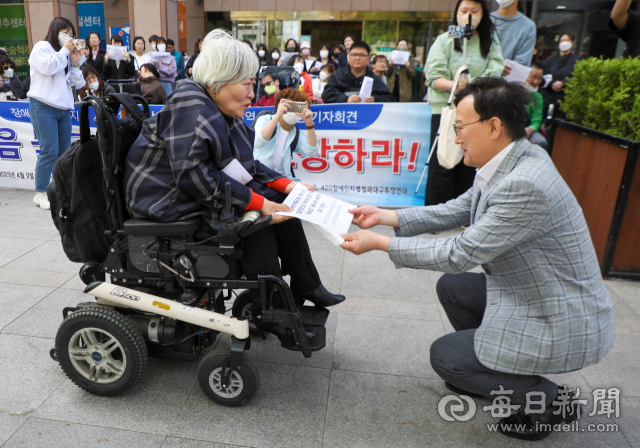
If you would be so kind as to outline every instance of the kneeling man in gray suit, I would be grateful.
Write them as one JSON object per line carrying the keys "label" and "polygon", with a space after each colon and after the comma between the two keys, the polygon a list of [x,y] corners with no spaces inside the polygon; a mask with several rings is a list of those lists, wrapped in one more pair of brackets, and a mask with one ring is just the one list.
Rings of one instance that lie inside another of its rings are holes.
{"label": "kneeling man in gray suit", "polygon": [[[387,251],[395,266],[446,272],[437,283],[437,294],[456,332],[441,337],[432,344],[430,351],[431,365],[449,388],[459,393],[493,398],[490,391],[511,390],[511,404],[521,406],[518,412],[500,421],[518,426],[499,425],[503,434],[524,439],[540,439],[550,434],[552,425],[574,421],[577,415],[556,414],[558,407],[551,404],[558,398],[559,386],[540,375],[574,371],[600,362],[614,344],[615,326],[612,304],[602,279],[592,241],[580,206],[545,151],[527,140],[525,131],[526,109],[529,96],[522,86],[493,77],[476,79],[455,96],[457,111],[454,129],[464,154],[464,164],[478,168],[474,184],[466,193],[444,204],[392,211],[365,205],[352,210],[354,223],[363,229],[384,225],[395,227],[396,238],[390,238],[365,230],[345,235],[344,249],[359,255],[375,249]],[[453,229],[468,226],[462,233],[452,237],[437,239],[413,238],[420,234]],[[524,413],[530,391],[544,397],[546,407],[540,406],[537,413]],[[480,265],[485,274],[466,272]]]}

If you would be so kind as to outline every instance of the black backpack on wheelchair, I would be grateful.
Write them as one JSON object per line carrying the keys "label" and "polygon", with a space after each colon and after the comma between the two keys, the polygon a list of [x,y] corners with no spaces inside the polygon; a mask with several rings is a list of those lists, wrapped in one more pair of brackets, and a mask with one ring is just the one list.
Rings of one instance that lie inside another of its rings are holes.
{"label": "black backpack on wheelchair", "polygon": [[[144,371],[148,356],[195,361],[224,333],[231,335],[230,349],[213,350],[201,359],[197,374],[200,387],[215,402],[228,406],[236,406],[248,401],[260,387],[258,370],[244,352],[251,346],[250,328],[264,338],[269,333],[275,334],[284,348],[301,352],[306,358],[326,345],[325,325],[329,312],[326,308],[298,306],[286,282],[275,276],[261,275],[256,279],[243,279],[237,265],[228,256],[234,254],[237,242],[271,224],[271,216],[259,216],[259,212],[250,212],[239,218],[233,213],[229,196],[215,228],[218,234],[204,241],[195,241],[192,236],[201,226],[199,218],[167,223],[144,219],[131,219],[127,212],[123,195],[122,174],[128,151],[140,132],[140,111],[148,117],[148,106],[141,96],[132,97],[144,107],[142,111],[126,99],[113,94],[106,98],[87,97],[80,103],[82,111],[92,106],[96,114],[97,138],[88,138],[88,113],[81,120],[81,144],[75,149],[73,174],[82,188],[93,189],[84,193],[86,203],[95,200],[95,204],[85,204],[100,224],[92,227],[95,240],[90,242],[75,233],[76,256],[87,260],[80,270],[80,277],[87,286],[84,291],[94,300],[63,309],[64,319],[58,330],[51,356],[75,384],[91,393],[108,396],[126,392],[138,382]],[[236,289],[248,290],[236,297],[231,316],[226,315],[225,302],[232,298]],[[64,196],[57,190],[67,188],[60,179],[49,194],[54,200]],[[91,161],[91,171],[85,177],[74,170],[85,166],[80,162],[86,159]],[[58,224],[60,210],[72,210],[70,205],[60,198],[54,220]],[[116,113],[121,104],[130,112],[132,120],[117,118]],[[69,215],[75,223],[77,215],[63,213],[69,224]],[[106,238],[98,244],[100,230]],[[284,307],[275,308],[273,303],[283,303]]]}

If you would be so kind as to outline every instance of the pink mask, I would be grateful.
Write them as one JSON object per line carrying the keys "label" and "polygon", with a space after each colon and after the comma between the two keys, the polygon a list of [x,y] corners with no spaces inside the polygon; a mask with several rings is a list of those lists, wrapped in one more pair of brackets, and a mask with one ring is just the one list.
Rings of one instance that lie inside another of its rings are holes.
{"label": "pink mask", "polygon": [[310,49],[303,49],[302,48],[301,53],[303,56],[308,56],[310,53]]}

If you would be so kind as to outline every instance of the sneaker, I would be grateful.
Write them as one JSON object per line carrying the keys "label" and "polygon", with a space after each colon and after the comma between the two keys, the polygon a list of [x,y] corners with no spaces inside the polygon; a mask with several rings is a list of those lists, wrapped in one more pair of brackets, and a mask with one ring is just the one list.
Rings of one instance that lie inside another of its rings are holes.
{"label": "sneaker", "polygon": [[50,204],[48,200],[47,193],[45,192],[36,192],[35,196],[33,199],[34,203],[44,210],[49,210],[50,208]]}

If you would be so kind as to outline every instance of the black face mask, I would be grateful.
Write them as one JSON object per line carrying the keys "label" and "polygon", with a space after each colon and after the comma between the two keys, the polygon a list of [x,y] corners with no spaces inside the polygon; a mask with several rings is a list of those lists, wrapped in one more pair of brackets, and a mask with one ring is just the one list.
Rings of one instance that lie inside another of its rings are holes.
{"label": "black face mask", "polygon": [[286,51],[291,53],[295,52],[295,47],[293,46],[288,46],[287,48],[286,46]]}

